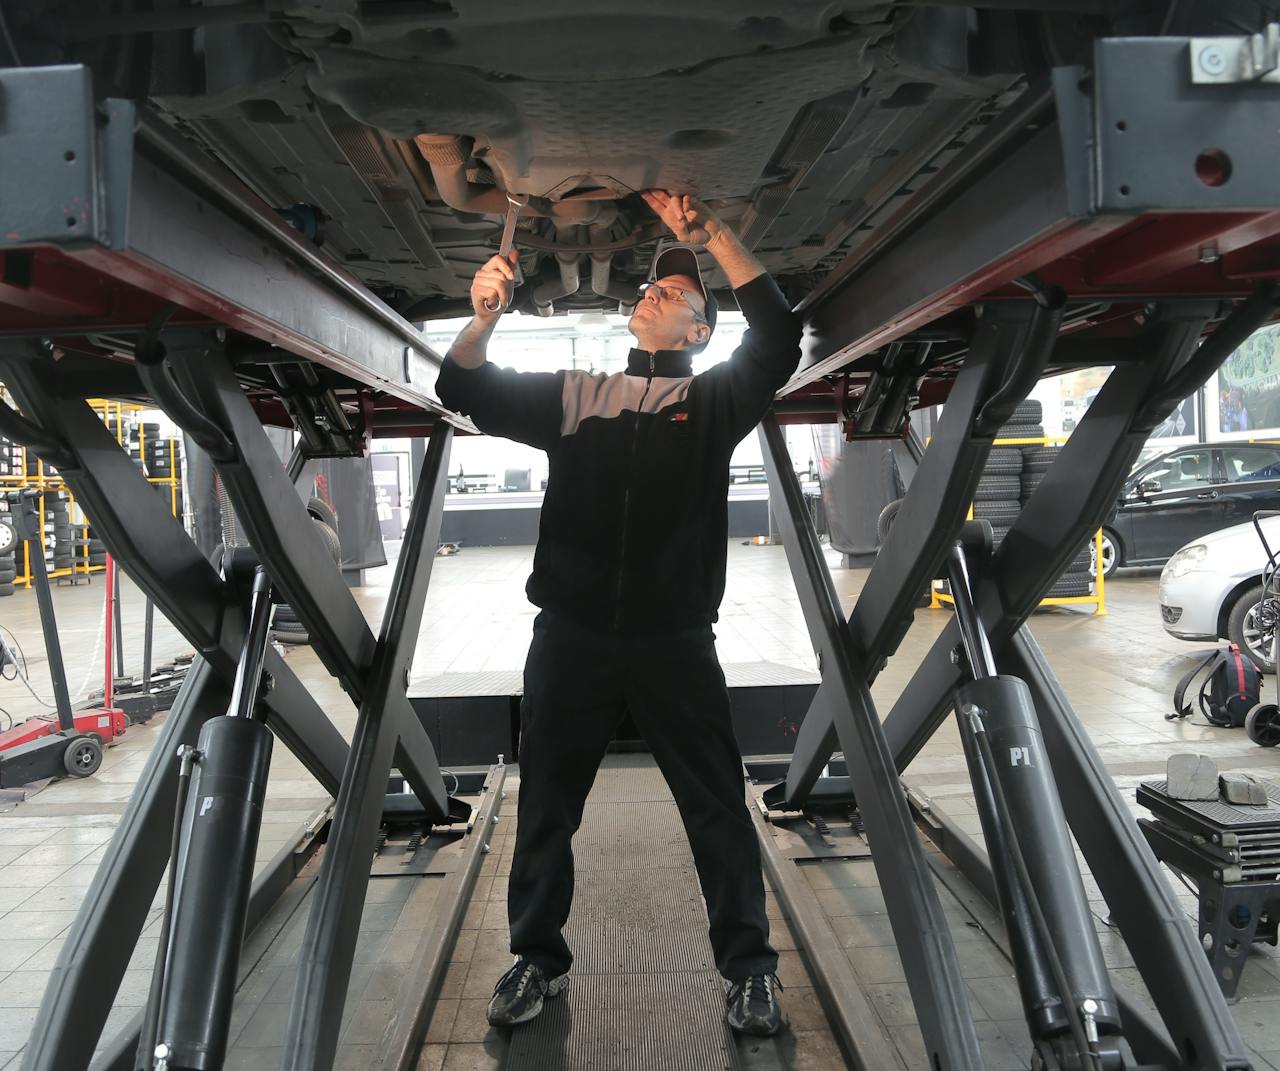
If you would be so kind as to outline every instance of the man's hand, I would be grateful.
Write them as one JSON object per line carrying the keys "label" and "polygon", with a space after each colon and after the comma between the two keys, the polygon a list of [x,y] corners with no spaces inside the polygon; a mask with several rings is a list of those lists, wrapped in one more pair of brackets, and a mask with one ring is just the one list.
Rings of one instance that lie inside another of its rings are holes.
{"label": "man's hand", "polygon": [[507,256],[495,255],[483,264],[474,277],[470,290],[470,298],[474,314],[473,319],[462,329],[446,356],[463,368],[474,369],[483,365],[486,359],[486,347],[500,317],[510,304],[514,293],[519,252],[513,248]]}
{"label": "man's hand", "polygon": [[708,245],[725,229],[723,224],[705,204],[688,195],[679,195],[656,189],[641,191],[641,195],[649,206],[662,220],[680,242],[699,246]]}
{"label": "man's hand", "polygon": [[484,263],[474,277],[470,290],[470,297],[475,317],[485,324],[495,321],[510,305],[515,289],[516,268],[519,258],[519,252],[513,248],[507,257],[497,254]]}
{"label": "man's hand", "polygon": [[640,192],[646,202],[670,229],[679,242],[705,246],[722,271],[730,286],[735,289],[765,273],[764,267],[741,243],[730,227],[722,222],[706,205],[691,196],[672,194],[666,191],[654,189]]}

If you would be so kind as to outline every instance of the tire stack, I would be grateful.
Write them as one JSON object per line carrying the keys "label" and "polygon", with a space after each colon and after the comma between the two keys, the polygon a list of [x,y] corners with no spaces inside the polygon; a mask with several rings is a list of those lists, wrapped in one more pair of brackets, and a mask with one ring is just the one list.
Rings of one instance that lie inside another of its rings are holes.
{"label": "tire stack", "polygon": [[[16,575],[17,536],[3,491],[12,487],[0,487],[0,597],[12,596],[14,592],[13,582]],[[22,467],[21,449],[16,445],[0,435],[0,476],[11,476],[20,474]],[[1,399],[0,404],[5,404]]]}
{"label": "tire stack", "polygon": [[[1042,445],[1025,445],[1020,448],[1023,465],[1020,480],[1020,504],[1024,504],[1029,500],[1060,453],[1061,447]],[[1071,560],[1062,574],[1047,593],[1046,597],[1059,598],[1089,596],[1092,592],[1089,549],[1086,544]],[[1044,438],[1041,402],[1030,400],[1020,404],[1014,414],[1013,421],[1002,428],[997,438]]]}
{"label": "tire stack", "polygon": [[91,526],[88,530],[87,551],[87,564],[92,567],[100,567],[105,566],[107,553],[105,545],[96,535]]}
{"label": "tire stack", "polygon": [[20,474],[22,466],[21,448],[0,435],[0,477]]}
{"label": "tire stack", "polygon": [[175,515],[179,520],[183,519],[182,457],[181,440],[176,438],[159,438],[158,433],[152,434],[152,428],[158,429],[158,425],[143,424],[145,431],[142,450],[146,474],[151,478],[158,480],[176,479],[177,483],[172,489],[175,493],[171,499],[171,485],[166,482],[153,485],[167,504],[175,507]]}
{"label": "tire stack", "polygon": [[16,574],[16,553],[18,546],[18,540],[7,502],[0,499],[0,598],[15,594],[13,582]]}
{"label": "tire stack", "polygon": [[133,463],[137,468],[145,473],[145,465],[143,456],[144,442],[152,441],[159,436],[159,425],[151,422],[145,422],[131,426],[126,422],[125,429],[124,448]]}
{"label": "tire stack", "polygon": [[118,417],[115,413],[109,411],[103,415],[103,420],[111,435],[118,443],[127,444],[131,435],[130,422],[122,416]]}
{"label": "tire stack", "polygon": [[44,494],[44,526],[47,563],[50,571],[72,568],[75,548],[72,532],[70,512],[70,503],[66,492],[50,491]]}
{"label": "tire stack", "polygon": [[992,526],[994,545],[998,547],[1016,519],[1020,509],[1020,480],[1023,464],[1022,452],[1015,447],[993,447],[989,454],[974,495],[973,516],[975,520],[984,519]]}
{"label": "tire stack", "polygon": [[[313,498],[307,504],[308,512],[322,537],[334,563],[341,565],[340,541],[336,528],[336,515],[330,506],[321,499]],[[281,603],[276,607],[272,622],[272,632],[276,641],[286,644],[304,645],[309,643],[309,636],[305,627],[289,604]]]}

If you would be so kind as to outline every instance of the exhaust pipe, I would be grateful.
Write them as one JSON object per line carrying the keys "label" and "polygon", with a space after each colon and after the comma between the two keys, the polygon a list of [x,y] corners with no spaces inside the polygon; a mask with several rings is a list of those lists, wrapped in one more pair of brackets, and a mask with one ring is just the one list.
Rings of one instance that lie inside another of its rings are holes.
{"label": "exhaust pipe", "polygon": [[581,287],[581,278],[579,268],[580,257],[575,254],[560,254],[556,257],[559,267],[559,278],[544,280],[535,286],[532,297],[537,314],[545,317],[553,315],[555,301],[577,293]]}
{"label": "exhaust pipe", "polygon": [[594,293],[618,302],[620,312],[628,315],[633,311],[639,300],[639,294],[636,288],[624,283],[612,280],[611,275],[612,253],[591,255],[591,286]]}
{"label": "exhaust pipe", "polygon": [[[468,182],[465,171],[465,164],[471,152],[461,136],[454,135],[419,134],[413,140],[429,165],[439,195],[446,205],[459,211],[478,214],[505,215],[508,206],[505,194],[501,189]],[[532,205],[523,210],[529,215],[540,215]]]}

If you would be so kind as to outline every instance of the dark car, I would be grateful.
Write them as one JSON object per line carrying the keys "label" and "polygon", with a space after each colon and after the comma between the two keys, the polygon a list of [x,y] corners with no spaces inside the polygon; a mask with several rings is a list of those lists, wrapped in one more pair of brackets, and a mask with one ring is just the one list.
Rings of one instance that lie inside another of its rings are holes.
{"label": "dark car", "polygon": [[1128,477],[1116,510],[1104,527],[1103,554],[1106,575],[1111,575],[1118,566],[1161,565],[1183,546],[1200,536],[1249,521],[1257,510],[1280,509],[1280,443],[1221,443],[1187,445],[1163,454],[1138,466]]}

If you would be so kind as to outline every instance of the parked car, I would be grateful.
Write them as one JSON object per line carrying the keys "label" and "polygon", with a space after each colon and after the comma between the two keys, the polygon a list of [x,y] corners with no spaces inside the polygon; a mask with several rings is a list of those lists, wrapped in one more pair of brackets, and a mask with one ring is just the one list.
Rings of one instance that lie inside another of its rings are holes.
{"label": "parked car", "polygon": [[1280,509],[1280,444],[1260,443],[1191,444],[1171,450],[1135,468],[1126,482],[1115,511],[1103,526],[1104,575],[1109,576],[1120,566],[1162,565],[1180,548],[1204,536],[1250,520],[1257,510]]}
{"label": "parked car", "polygon": [[[1164,631],[1179,639],[1200,642],[1225,638],[1238,645],[1262,671],[1274,674],[1275,668],[1271,658],[1271,634],[1259,626],[1258,611],[1262,593],[1261,572],[1267,557],[1252,521],[1202,536],[1175,552],[1165,566],[1160,579],[1160,611]],[[1280,517],[1262,521],[1264,531],[1273,549],[1280,549]]]}

